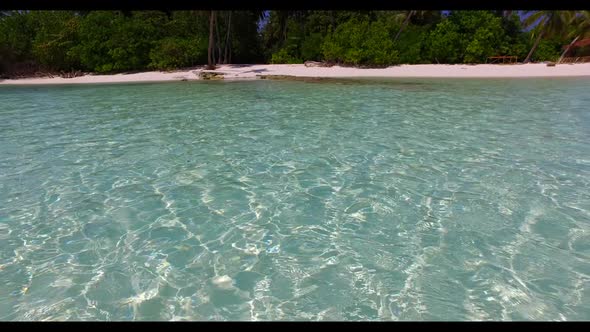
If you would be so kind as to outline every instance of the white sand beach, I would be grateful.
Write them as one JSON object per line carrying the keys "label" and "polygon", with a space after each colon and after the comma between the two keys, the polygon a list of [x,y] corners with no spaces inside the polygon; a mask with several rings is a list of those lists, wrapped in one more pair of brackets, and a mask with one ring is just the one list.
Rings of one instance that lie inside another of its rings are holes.
{"label": "white sand beach", "polygon": [[[334,78],[360,77],[391,78],[516,78],[539,77],[590,77],[590,63],[582,64],[561,64],[551,67],[544,64],[526,64],[504,65],[481,64],[475,65],[445,65],[441,64],[413,65],[402,65],[379,69],[365,69],[335,66],[331,67],[307,67],[302,64],[290,64],[232,65],[220,65],[214,72],[223,74],[225,80],[256,79],[258,75],[285,75],[301,77]],[[33,78],[0,80],[0,85],[60,84],[148,82],[200,80],[199,73],[205,69],[191,69],[186,71],[163,72],[156,71],[127,74],[103,75],[88,75],[72,78],[55,77],[51,78]]]}

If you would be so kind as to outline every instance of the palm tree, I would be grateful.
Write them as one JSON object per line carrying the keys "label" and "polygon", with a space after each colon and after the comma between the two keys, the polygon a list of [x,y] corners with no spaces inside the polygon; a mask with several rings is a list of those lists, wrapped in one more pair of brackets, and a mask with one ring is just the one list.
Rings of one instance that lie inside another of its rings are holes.
{"label": "palm tree", "polygon": [[410,10],[406,16],[406,17],[396,35],[394,38],[393,42],[396,42],[398,39],[401,33],[407,25],[408,25],[411,18],[416,12],[415,10]]}
{"label": "palm tree", "polygon": [[[272,10],[268,15],[270,18],[267,23],[264,29],[266,37],[265,42],[269,48],[277,47],[282,48],[285,44],[287,40],[287,34],[289,19],[293,17],[293,11],[281,10]],[[264,18],[265,20],[267,14],[259,15],[259,19]]]}
{"label": "palm tree", "polygon": [[574,14],[574,12],[568,11],[536,11],[526,18],[524,23],[526,27],[530,27],[537,23],[533,35],[536,35],[536,39],[529,53],[523,63],[529,63],[542,38],[541,37],[554,35],[562,33],[571,21]]}
{"label": "palm tree", "polygon": [[292,15],[291,11],[284,10],[281,10],[277,11],[278,16],[278,20],[282,38],[280,43],[284,44],[287,39],[287,32],[288,20],[291,15]]}
{"label": "palm tree", "polygon": [[575,36],[573,40],[566,48],[559,58],[558,63],[560,63],[573,45],[574,45],[579,38],[590,37],[590,11],[586,10],[588,11],[583,11],[579,13],[572,18],[572,22],[574,26],[572,33],[571,32],[570,37]]}

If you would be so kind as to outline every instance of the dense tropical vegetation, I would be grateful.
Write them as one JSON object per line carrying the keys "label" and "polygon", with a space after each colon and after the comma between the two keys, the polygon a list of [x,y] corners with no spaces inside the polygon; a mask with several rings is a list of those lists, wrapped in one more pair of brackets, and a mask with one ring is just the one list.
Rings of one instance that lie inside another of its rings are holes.
{"label": "dense tropical vegetation", "polygon": [[221,63],[301,63],[308,60],[321,61],[354,66],[385,66],[399,64],[456,63],[484,63],[490,56],[505,55],[518,56],[520,61],[557,61],[564,53],[564,45],[571,45],[577,40],[590,36],[590,15],[588,11],[538,11],[527,13],[524,21],[515,11],[454,11],[444,14],[439,11],[174,11],[135,11],[131,12],[109,11],[0,11],[0,72],[5,76],[31,75],[36,72],[67,72],[78,71],[106,73],[152,70],[168,70],[207,64],[211,67]]}

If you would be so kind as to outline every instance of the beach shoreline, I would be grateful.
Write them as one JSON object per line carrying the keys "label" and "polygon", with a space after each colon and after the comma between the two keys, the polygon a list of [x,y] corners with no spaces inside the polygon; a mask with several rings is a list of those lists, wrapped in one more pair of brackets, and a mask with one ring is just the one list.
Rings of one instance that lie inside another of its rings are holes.
{"label": "beach shoreline", "polygon": [[302,64],[264,64],[242,65],[219,65],[216,70],[207,70],[203,68],[164,72],[156,71],[127,74],[99,75],[87,75],[71,78],[54,77],[11,79],[0,80],[0,85],[32,85],[65,84],[110,83],[127,83],[181,81],[198,81],[203,79],[199,76],[202,71],[223,74],[223,80],[254,80],[266,75],[289,76],[312,78],[547,78],[570,77],[590,77],[590,63],[576,64],[561,64],[550,67],[543,63],[536,64],[519,64],[509,65],[487,64],[468,65],[462,64],[450,65],[438,64],[416,65],[404,65],[375,69],[366,69],[336,66],[330,67],[307,67]]}

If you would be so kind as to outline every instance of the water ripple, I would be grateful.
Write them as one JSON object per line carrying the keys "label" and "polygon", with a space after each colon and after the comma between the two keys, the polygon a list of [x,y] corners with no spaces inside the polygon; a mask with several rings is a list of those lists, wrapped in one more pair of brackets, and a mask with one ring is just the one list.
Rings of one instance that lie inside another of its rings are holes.
{"label": "water ripple", "polygon": [[589,81],[579,79],[559,80],[417,80],[413,83],[394,80],[311,83],[277,82],[186,83],[33,87],[1,87],[0,120],[0,295],[1,320],[587,320],[590,307],[588,293],[590,278],[590,147],[590,118],[587,111]]}

